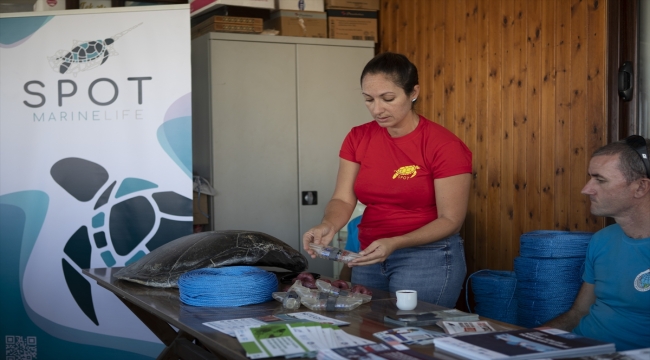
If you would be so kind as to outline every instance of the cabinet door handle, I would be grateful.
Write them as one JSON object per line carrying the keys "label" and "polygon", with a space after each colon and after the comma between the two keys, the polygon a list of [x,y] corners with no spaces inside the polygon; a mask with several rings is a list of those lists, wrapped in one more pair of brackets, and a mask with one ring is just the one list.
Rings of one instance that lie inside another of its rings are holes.
{"label": "cabinet door handle", "polygon": [[318,201],[318,198],[317,191],[303,191],[302,194],[302,205],[317,205]]}
{"label": "cabinet door handle", "polygon": [[618,76],[618,93],[622,100],[626,102],[632,100],[633,90],[634,84],[633,69],[632,62],[626,60],[619,69]]}

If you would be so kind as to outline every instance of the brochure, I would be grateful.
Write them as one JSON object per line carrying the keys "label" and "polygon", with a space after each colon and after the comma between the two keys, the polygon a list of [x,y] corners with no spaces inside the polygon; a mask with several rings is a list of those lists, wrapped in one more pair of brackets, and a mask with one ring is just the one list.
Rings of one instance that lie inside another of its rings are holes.
{"label": "brochure", "polygon": [[448,309],[446,310],[440,310],[420,312],[410,311],[397,311],[393,314],[384,315],[384,321],[388,323],[405,326],[420,326],[433,325],[442,320],[453,321],[475,321],[479,320],[478,314],[467,313],[456,309]]}
{"label": "brochure", "polygon": [[257,359],[280,356],[289,356],[314,357],[318,351],[326,349],[374,344],[375,342],[348,334],[334,325],[312,322],[304,322],[302,323],[270,324],[242,329],[237,329],[235,333],[238,340],[246,352],[246,356],[252,359]]}
{"label": "brochure", "polygon": [[465,336],[447,337],[434,339],[434,344],[437,351],[445,352],[462,358],[476,360],[517,359],[534,359],[594,355],[615,352],[615,347],[613,343],[607,343],[584,337],[561,330],[550,328],[535,328],[495,332]]}
{"label": "brochure", "polygon": [[435,323],[446,332],[445,333],[453,335],[453,334],[470,333],[493,332],[497,330],[487,321],[462,322],[454,321],[440,321]]}
{"label": "brochure", "polygon": [[449,336],[448,334],[432,331],[417,327],[401,327],[374,333],[373,335],[389,345],[394,346],[399,344],[410,345],[423,345],[432,344],[434,338]]}
{"label": "brochure", "polygon": [[349,325],[349,323],[310,312],[297,312],[299,313],[280,314],[254,318],[247,318],[223,320],[202,323],[207,326],[224,333],[234,338],[237,330],[242,329],[246,329],[272,323],[275,324],[282,324],[309,321],[340,326]]}
{"label": "brochure", "polygon": [[398,349],[385,344],[376,344],[372,345],[368,345],[342,348],[322,350],[318,352],[317,359],[322,360],[373,359],[373,360],[392,359],[415,360],[426,360],[437,359],[434,357],[425,355],[411,350],[404,346],[404,349]]}
{"label": "brochure", "polygon": [[650,348],[644,348],[640,349],[631,350],[595,355],[565,358],[563,359],[570,360],[650,360]]}

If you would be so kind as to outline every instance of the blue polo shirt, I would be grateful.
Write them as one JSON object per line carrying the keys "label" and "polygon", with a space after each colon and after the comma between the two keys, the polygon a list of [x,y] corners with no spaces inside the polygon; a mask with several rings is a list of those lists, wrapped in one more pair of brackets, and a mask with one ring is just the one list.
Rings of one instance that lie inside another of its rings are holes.
{"label": "blue polo shirt", "polygon": [[591,307],[588,315],[582,318],[578,326],[572,331],[576,334],[599,340],[615,343],[617,351],[650,347],[650,238],[632,239],[626,236],[618,224],[614,224],[594,234],[588,246],[583,277],[584,281],[594,285],[596,300]]}

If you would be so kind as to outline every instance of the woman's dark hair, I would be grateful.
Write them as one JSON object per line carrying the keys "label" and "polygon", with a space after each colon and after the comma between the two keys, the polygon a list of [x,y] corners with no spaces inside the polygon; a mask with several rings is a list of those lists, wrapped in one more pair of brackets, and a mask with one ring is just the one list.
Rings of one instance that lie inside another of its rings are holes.
{"label": "woman's dark hair", "polygon": [[413,92],[415,85],[419,85],[418,78],[418,72],[416,66],[408,60],[406,56],[396,53],[386,52],[377,55],[366,64],[362,72],[360,80],[362,82],[365,76],[369,74],[383,74],[392,79],[395,84],[402,88],[407,95],[411,94]]}

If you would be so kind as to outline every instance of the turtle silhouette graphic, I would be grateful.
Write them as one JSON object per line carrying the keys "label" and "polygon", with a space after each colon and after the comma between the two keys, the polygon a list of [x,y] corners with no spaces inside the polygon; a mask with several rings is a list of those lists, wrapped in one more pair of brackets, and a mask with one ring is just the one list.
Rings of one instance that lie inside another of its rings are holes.
{"label": "turtle silhouette graphic", "polygon": [[89,70],[105,63],[109,57],[118,55],[117,51],[114,49],[113,44],[124,35],[142,24],[141,23],[124,31],[103,40],[81,41],[73,41],[73,50],[59,50],[52,56],[47,58],[51,67],[56,71],[62,74],[70,72],[75,76],[79,72]]}
{"label": "turtle silhouette graphic", "polygon": [[78,201],[85,202],[94,202],[92,219],[86,221],[69,238],[63,248],[64,256],[61,260],[63,274],[70,293],[81,310],[94,324],[99,325],[92,297],[90,282],[81,273],[81,269],[91,268],[91,260],[101,258],[104,264],[96,267],[112,267],[116,265],[127,265],[137,260],[158,247],[178,238],[192,233],[192,200],[173,191],[161,191],[155,183],[140,178],[127,178],[111,182],[107,170],[99,164],[80,158],[65,158],[56,162],[50,169],[50,173],[55,182]]}

